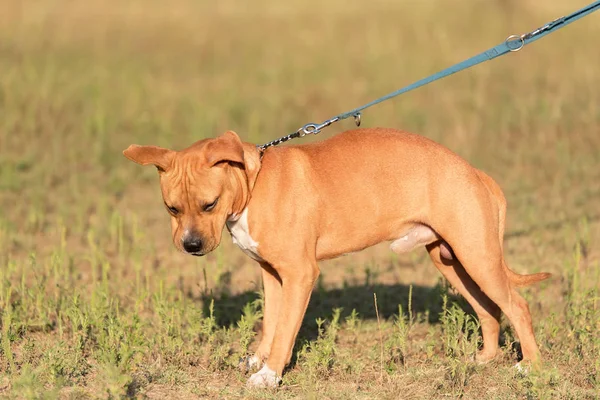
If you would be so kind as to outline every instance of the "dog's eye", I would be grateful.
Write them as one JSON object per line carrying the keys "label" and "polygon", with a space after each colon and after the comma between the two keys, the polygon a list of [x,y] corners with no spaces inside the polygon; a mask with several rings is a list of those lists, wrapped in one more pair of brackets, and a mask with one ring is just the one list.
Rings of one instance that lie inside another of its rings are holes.
{"label": "dog's eye", "polygon": [[206,211],[211,211],[217,205],[219,198],[217,197],[214,201],[208,204],[204,205],[203,210]]}
{"label": "dog's eye", "polygon": [[176,208],[172,206],[167,206],[169,205],[165,204],[170,214],[173,214],[171,215],[176,216],[179,212],[180,211]]}

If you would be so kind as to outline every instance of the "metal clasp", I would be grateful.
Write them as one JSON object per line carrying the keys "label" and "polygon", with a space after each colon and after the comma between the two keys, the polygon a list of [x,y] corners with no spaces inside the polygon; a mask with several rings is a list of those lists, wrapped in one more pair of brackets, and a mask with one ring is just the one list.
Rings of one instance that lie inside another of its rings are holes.
{"label": "metal clasp", "polygon": [[[531,32],[520,35],[512,35],[508,37],[505,41],[505,43],[511,52],[516,52],[522,49],[525,44],[525,40],[529,40],[540,34],[552,29],[557,25],[561,24],[565,22],[565,17],[560,17]],[[510,43],[514,41],[518,41],[517,47],[512,49]]]}
{"label": "metal clasp", "polygon": [[300,134],[300,137],[303,137],[307,135],[313,134],[317,134],[321,131],[318,128],[317,124],[313,123],[310,123],[305,125],[299,130]]}
{"label": "metal clasp", "polygon": [[330,125],[339,120],[338,116],[333,118],[329,119],[320,124],[313,123],[309,123],[303,126],[303,127],[299,129],[300,137],[303,137],[307,135],[313,134],[315,135],[321,132],[322,129]]}

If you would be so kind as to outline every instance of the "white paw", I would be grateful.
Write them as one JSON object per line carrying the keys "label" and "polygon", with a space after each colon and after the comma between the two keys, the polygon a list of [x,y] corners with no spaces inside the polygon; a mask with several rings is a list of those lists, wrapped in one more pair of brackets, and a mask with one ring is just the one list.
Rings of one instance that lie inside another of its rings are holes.
{"label": "white paw", "polygon": [[276,372],[272,370],[265,363],[261,370],[254,374],[248,379],[247,384],[248,387],[261,388],[274,388],[278,386],[281,381],[281,378],[277,376]]}
{"label": "white paw", "polygon": [[259,358],[255,355],[251,355],[253,356],[247,356],[242,358],[239,365],[242,370],[246,372],[253,370],[258,369],[262,363]]}
{"label": "white paw", "polygon": [[260,367],[261,362],[257,356],[255,355],[254,355],[247,359],[247,364],[248,369],[251,369]]}
{"label": "white paw", "polygon": [[527,365],[523,366],[521,362],[518,362],[518,363],[514,365],[514,367],[518,372],[519,373],[523,375],[527,375],[530,371],[530,367]]}

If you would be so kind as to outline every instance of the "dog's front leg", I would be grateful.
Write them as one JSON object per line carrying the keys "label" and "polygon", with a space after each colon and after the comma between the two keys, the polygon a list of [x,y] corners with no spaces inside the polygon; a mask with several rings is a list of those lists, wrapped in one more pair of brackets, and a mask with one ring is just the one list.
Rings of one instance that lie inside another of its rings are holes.
{"label": "dog's front leg", "polygon": [[279,314],[279,311],[282,300],[282,291],[281,280],[277,272],[267,262],[258,262],[261,266],[264,292],[263,307],[262,339],[254,355],[243,361],[245,369],[252,369],[256,367],[260,367],[269,356],[270,354]]}
{"label": "dog's front leg", "polygon": [[283,369],[290,361],[294,344],[306,310],[314,284],[319,274],[319,270],[315,259],[310,260],[306,258],[299,266],[298,262],[273,265],[274,269],[281,279],[281,302],[270,353],[261,370],[250,377],[248,382],[249,386],[262,387],[276,387],[281,380]]}

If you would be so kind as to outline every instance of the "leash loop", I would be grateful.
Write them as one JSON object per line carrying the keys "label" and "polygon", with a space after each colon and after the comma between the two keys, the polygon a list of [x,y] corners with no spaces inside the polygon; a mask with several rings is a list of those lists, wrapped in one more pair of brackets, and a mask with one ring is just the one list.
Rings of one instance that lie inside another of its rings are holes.
{"label": "leash loop", "polygon": [[338,121],[353,117],[357,127],[361,122],[361,111],[384,101],[455,73],[501,56],[510,52],[517,52],[530,43],[600,9],[600,0],[598,0],[571,14],[556,19],[528,33],[520,35],[510,35],[500,44],[486,51],[434,74],[372,101],[364,105],[329,119],[320,124],[310,123],[303,126],[294,133],[261,145],[256,146],[262,153],[266,148],[277,145],[291,139],[312,134],[316,135],[324,128]]}
{"label": "leash loop", "polygon": [[[505,41],[506,46],[510,49],[508,50],[512,52],[517,52],[523,48],[525,44],[524,37],[524,35],[510,35]],[[517,42],[517,47],[512,47],[511,43],[514,43]]]}

